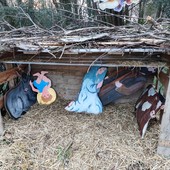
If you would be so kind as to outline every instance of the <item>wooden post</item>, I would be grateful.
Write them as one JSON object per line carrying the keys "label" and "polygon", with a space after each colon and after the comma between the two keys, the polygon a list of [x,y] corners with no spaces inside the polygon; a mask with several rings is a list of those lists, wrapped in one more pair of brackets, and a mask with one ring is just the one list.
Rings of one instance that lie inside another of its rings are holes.
{"label": "wooden post", "polygon": [[0,112],[0,136],[3,135],[4,130],[3,125],[3,121],[1,113],[1,110]]}
{"label": "wooden post", "polygon": [[[157,153],[166,157],[170,157],[170,78],[169,81],[166,95],[166,99],[164,112],[162,120],[161,127],[160,135],[158,144]],[[170,73],[169,74],[170,76]]]}
{"label": "wooden post", "polygon": [[[4,132],[3,120],[1,112],[2,107],[3,109],[4,103],[4,98],[2,95],[0,98],[0,136],[2,136]],[[1,83],[0,82],[0,84],[1,84]]]}
{"label": "wooden post", "polygon": [[4,104],[3,101],[3,97],[4,96],[0,97],[0,136],[3,135],[4,130],[3,121],[2,117],[1,110]]}

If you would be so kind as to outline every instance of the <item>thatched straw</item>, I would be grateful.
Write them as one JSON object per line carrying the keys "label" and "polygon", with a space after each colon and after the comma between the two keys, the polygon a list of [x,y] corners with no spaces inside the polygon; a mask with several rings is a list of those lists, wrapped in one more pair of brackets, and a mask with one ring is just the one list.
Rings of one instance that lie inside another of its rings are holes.
{"label": "thatched straw", "polygon": [[159,136],[159,123],[155,122],[148,130],[144,139],[141,139],[135,117],[133,113],[133,107],[134,103],[128,104],[117,104],[104,107],[104,112],[98,116],[84,114],[72,113],[65,111],[64,108],[68,102],[62,100],[58,100],[53,104],[49,106],[41,106],[37,104],[32,107],[23,117],[16,121],[11,119],[6,116],[4,118],[6,132],[0,141],[0,169],[7,170],[58,170],[62,169],[73,170],[116,170],[147,170],[151,169],[158,170],[163,169],[168,170],[170,166],[170,160],[163,158],[156,154],[156,150]]}

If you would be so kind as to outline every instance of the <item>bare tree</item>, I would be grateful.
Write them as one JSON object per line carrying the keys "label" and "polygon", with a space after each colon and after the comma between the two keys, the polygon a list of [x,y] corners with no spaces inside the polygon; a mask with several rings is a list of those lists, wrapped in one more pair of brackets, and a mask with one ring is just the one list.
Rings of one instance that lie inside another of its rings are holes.
{"label": "bare tree", "polygon": [[139,18],[138,22],[141,23],[143,22],[143,19],[141,18],[144,18],[144,14],[146,6],[146,0],[141,0],[139,4]]}

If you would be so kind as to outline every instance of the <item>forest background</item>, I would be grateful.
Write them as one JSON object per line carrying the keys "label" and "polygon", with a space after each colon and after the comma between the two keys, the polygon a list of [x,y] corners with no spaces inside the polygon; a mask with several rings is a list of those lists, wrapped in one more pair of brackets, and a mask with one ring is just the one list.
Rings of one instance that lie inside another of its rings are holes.
{"label": "forest background", "polygon": [[108,9],[103,11],[98,8],[98,4],[91,0],[38,0],[0,0],[0,31],[10,30],[27,26],[35,25],[42,28],[50,30],[51,29],[57,31],[63,29],[73,29],[85,27],[90,26],[118,26],[127,24],[133,21],[144,24],[147,16],[150,16],[156,20],[162,18],[170,18],[170,0],[140,0],[139,3],[130,5],[130,6],[126,5],[121,12],[116,12],[112,9]]}

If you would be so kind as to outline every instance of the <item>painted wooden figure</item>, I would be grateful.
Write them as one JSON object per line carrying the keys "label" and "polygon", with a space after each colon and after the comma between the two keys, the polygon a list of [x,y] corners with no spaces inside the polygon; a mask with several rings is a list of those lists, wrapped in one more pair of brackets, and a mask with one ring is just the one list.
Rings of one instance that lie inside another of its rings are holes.
{"label": "painted wooden figure", "polygon": [[32,82],[30,80],[30,84],[32,88],[32,90],[38,93],[37,96],[37,100],[39,104],[45,104],[47,105],[53,103],[56,99],[56,92],[51,87],[51,80],[44,75],[49,72],[44,71],[41,71],[41,73],[37,73],[33,74],[33,76],[37,76],[37,79]]}

